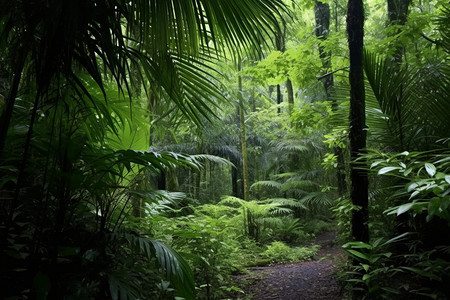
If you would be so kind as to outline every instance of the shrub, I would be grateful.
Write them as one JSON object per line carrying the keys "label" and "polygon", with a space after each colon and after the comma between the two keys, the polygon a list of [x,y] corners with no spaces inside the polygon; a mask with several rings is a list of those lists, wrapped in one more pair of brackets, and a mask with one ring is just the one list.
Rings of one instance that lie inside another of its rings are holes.
{"label": "shrub", "polygon": [[308,260],[318,252],[319,246],[315,245],[311,247],[296,247],[292,248],[280,241],[276,241],[271,243],[271,245],[267,246],[267,250],[263,252],[262,255],[270,259],[271,262],[286,262],[293,261]]}

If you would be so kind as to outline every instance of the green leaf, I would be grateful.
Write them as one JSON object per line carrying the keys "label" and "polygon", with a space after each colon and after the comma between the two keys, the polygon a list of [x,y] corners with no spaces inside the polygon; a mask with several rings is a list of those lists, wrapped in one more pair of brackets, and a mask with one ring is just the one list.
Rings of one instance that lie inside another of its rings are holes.
{"label": "green leaf", "polygon": [[359,258],[362,258],[364,260],[369,260],[369,257],[366,255],[358,251],[350,249],[346,249],[346,251],[355,256]]}
{"label": "green leaf", "polygon": [[433,177],[436,173],[436,168],[433,164],[429,163],[425,163],[425,168],[430,177]]}
{"label": "green leaf", "polygon": [[445,177],[445,181],[450,184],[450,175],[446,175]]}
{"label": "green leaf", "polygon": [[412,267],[401,267],[401,269],[403,269],[408,270],[417,274],[421,276],[426,277],[440,281],[441,279],[440,277],[434,274],[418,268]]}
{"label": "green leaf", "polygon": [[402,205],[397,208],[397,216],[402,214],[410,210],[414,205],[414,203],[407,203]]}
{"label": "green leaf", "polygon": [[400,240],[404,238],[406,236],[412,233],[408,232],[405,232],[405,233],[399,235],[385,242],[383,245],[387,245]]}
{"label": "green leaf", "polygon": [[[368,264],[361,264],[361,265],[366,272],[368,272],[368,271],[370,267]],[[363,279],[364,281],[364,278]]]}
{"label": "green leaf", "polygon": [[349,242],[342,246],[345,248],[349,248],[360,249],[369,249],[369,250],[373,249],[372,245],[371,245],[367,243],[361,242]]}
{"label": "green leaf", "polygon": [[378,171],[378,175],[380,175],[385,174],[394,170],[402,169],[399,167],[385,167],[383,168]]}

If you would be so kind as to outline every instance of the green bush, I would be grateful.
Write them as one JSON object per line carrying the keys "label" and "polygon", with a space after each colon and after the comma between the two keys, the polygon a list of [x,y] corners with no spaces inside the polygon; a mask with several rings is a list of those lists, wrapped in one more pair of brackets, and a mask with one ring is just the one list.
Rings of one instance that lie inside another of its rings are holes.
{"label": "green bush", "polygon": [[275,241],[270,244],[267,248],[268,249],[261,254],[268,258],[272,262],[287,262],[294,261],[307,260],[316,254],[320,246],[316,245],[309,247],[296,247],[292,248],[280,241]]}

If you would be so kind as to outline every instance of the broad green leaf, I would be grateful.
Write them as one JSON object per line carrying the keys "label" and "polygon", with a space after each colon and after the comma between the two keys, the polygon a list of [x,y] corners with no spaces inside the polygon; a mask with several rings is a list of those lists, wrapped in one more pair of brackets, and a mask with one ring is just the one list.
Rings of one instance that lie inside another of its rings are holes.
{"label": "broad green leaf", "polygon": [[425,163],[425,168],[430,177],[433,177],[436,173],[436,168],[433,164],[429,163]]}
{"label": "broad green leaf", "polygon": [[410,210],[414,205],[414,203],[407,203],[405,204],[404,204],[398,207],[397,212],[397,216],[402,214]]}
{"label": "broad green leaf", "polygon": [[380,175],[385,174],[394,170],[402,169],[399,167],[384,167],[378,171],[378,175]]}
{"label": "broad green leaf", "polygon": [[372,276],[368,274],[364,274],[362,278],[363,281],[366,281],[370,279],[371,277]]}
{"label": "broad green leaf", "polygon": [[346,249],[346,251],[355,256],[361,258],[365,260],[369,260],[369,257],[366,255],[358,251],[350,249]]}
{"label": "broad green leaf", "polygon": [[403,174],[406,176],[407,176],[411,173],[412,169],[413,168],[409,168],[405,170]]}
{"label": "broad green leaf", "polygon": [[369,250],[373,249],[372,245],[368,244],[369,243],[359,242],[349,242],[345,244],[344,243],[343,248],[366,249],[370,249]]}
{"label": "broad green leaf", "polygon": [[419,184],[415,182],[414,182],[410,184],[409,184],[407,188],[407,191],[410,192],[414,190],[415,188],[419,186]]}
{"label": "broad green leaf", "polygon": [[405,232],[405,233],[399,235],[385,242],[384,245],[388,245],[389,244],[400,240],[406,236],[412,233],[408,232]]}
{"label": "broad green leaf", "polygon": [[450,175],[446,175],[445,177],[445,181],[450,184]]}

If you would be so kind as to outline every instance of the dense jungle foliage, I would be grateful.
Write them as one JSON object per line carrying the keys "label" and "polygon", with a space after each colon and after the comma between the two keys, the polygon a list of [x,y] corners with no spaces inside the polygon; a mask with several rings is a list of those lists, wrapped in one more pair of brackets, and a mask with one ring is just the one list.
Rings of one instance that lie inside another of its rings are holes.
{"label": "dense jungle foliage", "polygon": [[315,235],[339,229],[339,240],[350,257],[339,274],[347,297],[357,299],[447,299],[450,295],[450,8],[446,0],[335,0],[331,1],[245,0],[192,0],[188,1],[122,0],[0,0],[0,299],[250,299],[230,278],[252,266],[311,259],[320,248],[312,243]]}

